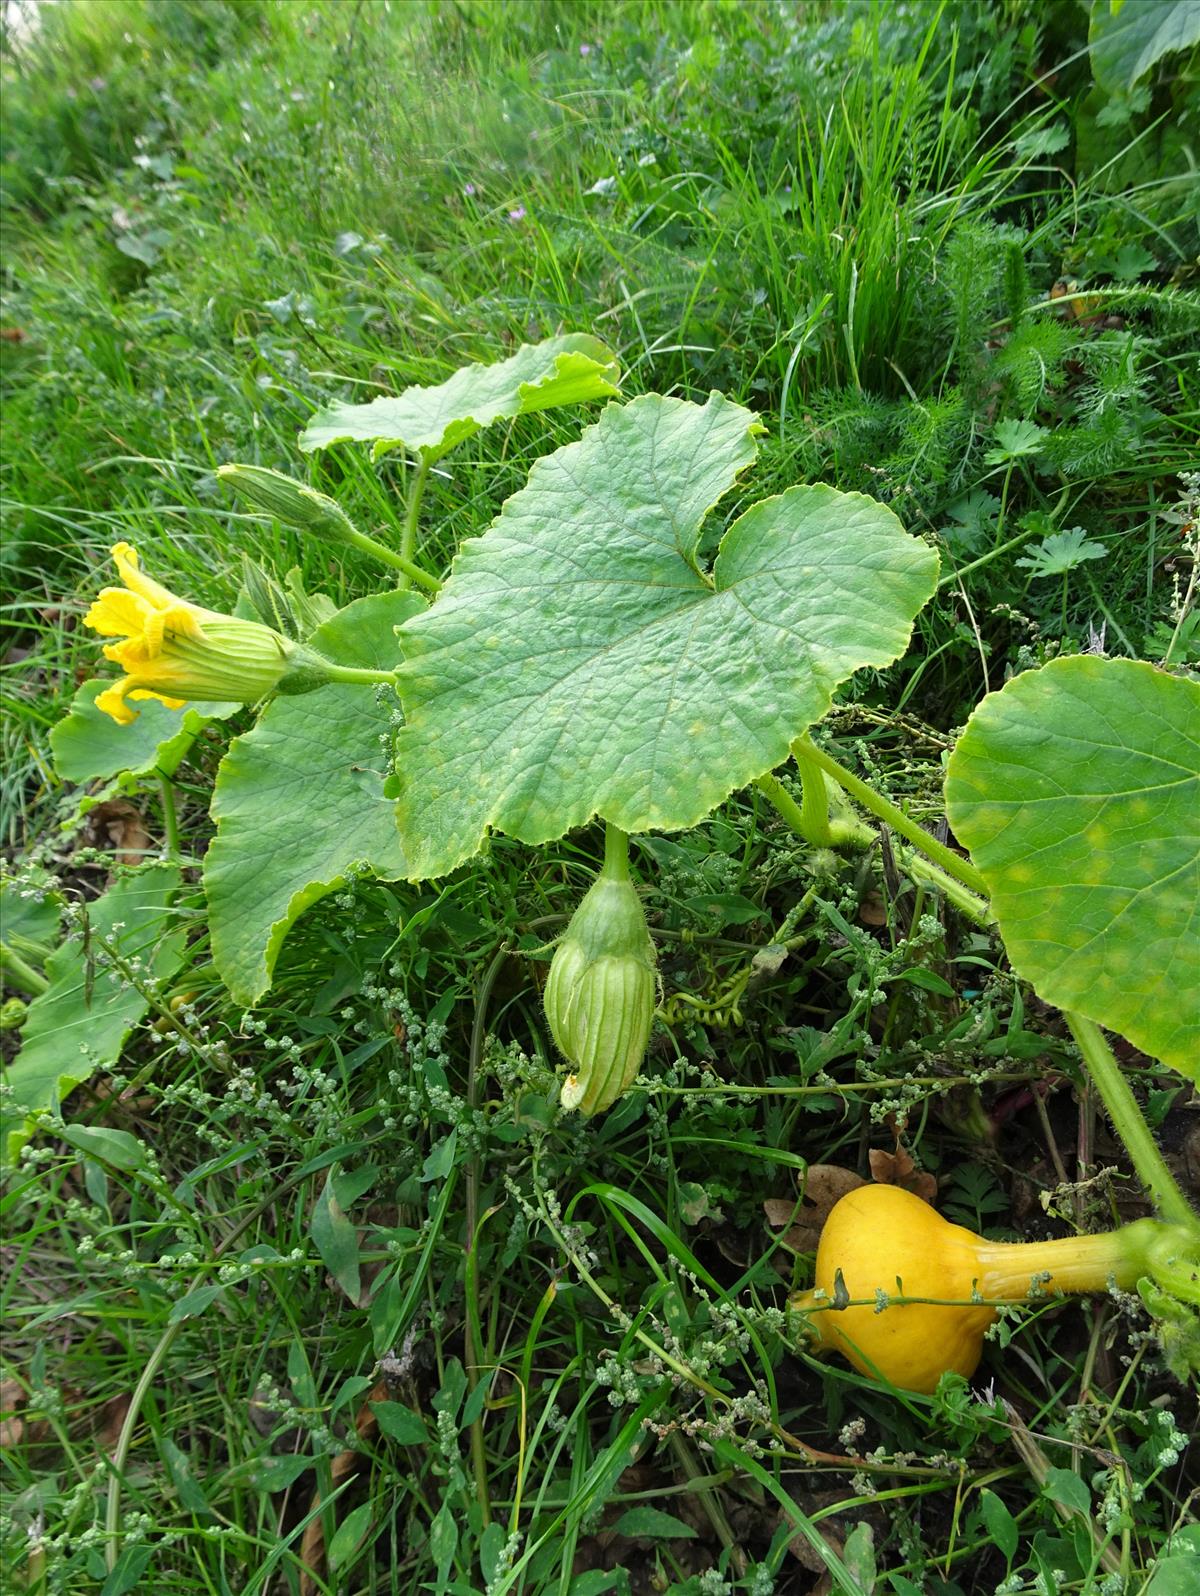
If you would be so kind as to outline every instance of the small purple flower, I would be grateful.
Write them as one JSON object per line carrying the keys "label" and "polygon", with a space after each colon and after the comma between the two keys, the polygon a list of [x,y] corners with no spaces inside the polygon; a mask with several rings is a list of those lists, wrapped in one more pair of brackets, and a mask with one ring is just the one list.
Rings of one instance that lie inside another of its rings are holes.
{"label": "small purple flower", "polygon": [[462,192],[467,197],[471,197],[475,196],[477,192],[476,185],[473,183],[468,182],[464,187]]}
{"label": "small purple flower", "polygon": [[508,217],[509,221],[514,223],[522,221],[526,216],[526,208],[522,205],[518,205],[508,211]]}
{"label": "small purple flower", "polygon": [[586,42],[579,45],[579,52],[582,57],[586,57],[591,54],[592,45]]}

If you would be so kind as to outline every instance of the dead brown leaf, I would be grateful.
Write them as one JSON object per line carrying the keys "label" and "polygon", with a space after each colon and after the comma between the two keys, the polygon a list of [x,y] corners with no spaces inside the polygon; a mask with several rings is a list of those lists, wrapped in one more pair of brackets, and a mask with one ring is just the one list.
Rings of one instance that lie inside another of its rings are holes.
{"label": "dead brown leaf", "polygon": [[858,917],[861,923],[874,927],[881,927],[887,924],[888,918],[887,907],[881,893],[876,888],[865,893],[859,904]]}
{"label": "dead brown leaf", "polygon": [[140,864],[151,850],[152,842],[139,809],[127,799],[110,799],[94,806],[87,814],[87,837],[92,846],[112,850],[119,863],[129,865]]}
{"label": "dead brown leaf", "polygon": [[[314,1494],[309,1508],[313,1515],[302,1539],[300,1559],[302,1567],[300,1582],[301,1596],[318,1596],[318,1581],[325,1571],[326,1553],[322,1515],[318,1511],[321,1501],[319,1492]],[[386,1379],[380,1379],[369,1392],[356,1415],[355,1430],[360,1443],[372,1435],[378,1426],[371,1403],[389,1398],[390,1387]],[[331,1484],[334,1492],[361,1467],[364,1457],[361,1450],[347,1448],[334,1456],[331,1466]]]}
{"label": "dead brown leaf", "polygon": [[19,1410],[24,1406],[24,1389],[18,1381],[10,1379],[0,1382],[0,1449],[11,1449],[20,1445],[26,1426]]}
{"label": "dead brown leaf", "polygon": [[871,1149],[868,1155],[873,1180],[881,1184],[894,1184],[916,1195],[924,1201],[932,1205],[937,1193],[937,1180],[932,1174],[918,1170],[912,1157],[901,1141],[905,1121],[898,1121],[890,1114],[887,1121],[895,1139],[895,1150]]}
{"label": "dead brown leaf", "polygon": [[873,1179],[878,1183],[898,1185],[918,1196],[924,1201],[932,1204],[937,1192],[937,1180],[932,1174],[917,1170],[910,1154],[899,1146],[895,1152],[879,1149],[870,1149],[869,1160]]}
{"label": "dead brown leaf", "polygon": [[782,1239],[785,1245],[797,1252],[815,1251],[821,1230],[830,1212],[843,1195],[866,1183],[853,1171],[837,1165],[815,1164],[808,1167],[803,1186],[803,1200],[798,1209],[795,1201],[784,1199],[768,1199],[763,1205],[768,1224],[777,1229],[790,1224]]}

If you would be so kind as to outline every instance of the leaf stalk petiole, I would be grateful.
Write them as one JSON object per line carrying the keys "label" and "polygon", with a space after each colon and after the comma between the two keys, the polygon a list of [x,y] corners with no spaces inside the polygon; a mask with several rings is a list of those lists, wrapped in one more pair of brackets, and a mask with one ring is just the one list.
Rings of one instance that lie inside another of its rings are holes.
{"label": "leaf stalk petiole", "polygon": [[1144,1187],[1149,1194],[1159,1215],[1171,1224],[1188,1228],[1200,1242],[1200,1217],[1195,1213],[1164,1160],[1122,1070],[1100,1028],[1092,1021],[1077,1013],[1064,1011],[1064,1017],[1080,1049],[1089,1075]]}

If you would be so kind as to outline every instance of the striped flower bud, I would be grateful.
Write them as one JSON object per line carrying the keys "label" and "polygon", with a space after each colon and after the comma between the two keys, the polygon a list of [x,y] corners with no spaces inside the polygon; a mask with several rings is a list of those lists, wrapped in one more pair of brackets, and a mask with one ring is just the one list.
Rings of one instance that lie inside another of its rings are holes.
{"label": "striped flower bud", "polygon": [[574,914],[554,955],[544,997],[546,1015],[553,1037],[573,1069],[561,1088],[561,1107],[589,1115],[608,1109],[634,1081],[645,1054],[655,1010],[656,988],[656,959],[642,907],[628,875],[625,836],[610,829],[605,867]]}
{"label": "striped flower bud", "polygon": [[336,501],[282,473],[268,468],[239,464],[229,464],[218,468],[217,477],[237,492],[249,505],[270,515],[286,525],[336,543],[357,544],[361,535]]}

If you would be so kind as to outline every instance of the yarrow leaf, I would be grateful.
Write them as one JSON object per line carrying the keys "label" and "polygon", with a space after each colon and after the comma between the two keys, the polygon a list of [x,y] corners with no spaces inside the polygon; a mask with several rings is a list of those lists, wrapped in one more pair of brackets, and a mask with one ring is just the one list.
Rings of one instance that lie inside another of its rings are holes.
{"label": "yarrow leaf", "polygon": [[714,392],[705,405],[651,395],[608,408],[580,440],[539,461],[485,535],[465,543],[435,604],[401,629],[400,691],[407,719],[397,743],[398,820],[413,879],[442,875],[477,851],[489,826],[534,845],[553,839],[597,814],[628,832],[691,827],[733,791],[785,761],[790,743],[827,710],[836,686],[861,667],[887,665],[906,648],[914,615],[933,592],[938,562],[934,550],[906,533],[894,513],[867,497],[818,486],[797,487],[751,507],[726,532],[710,574],[697,556],[703,518],[755,458],[753,413]]}

